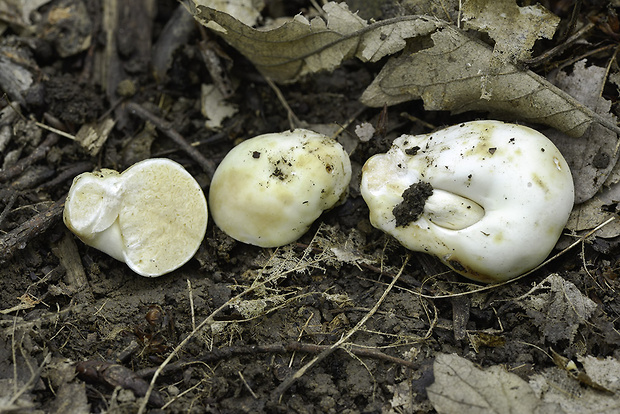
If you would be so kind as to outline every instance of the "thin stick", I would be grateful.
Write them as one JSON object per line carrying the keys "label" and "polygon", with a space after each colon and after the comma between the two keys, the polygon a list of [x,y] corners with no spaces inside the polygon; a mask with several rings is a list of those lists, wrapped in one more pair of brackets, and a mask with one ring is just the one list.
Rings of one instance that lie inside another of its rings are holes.
{"label": "thin stick", "polygon": [[43,129],[47,130],[51,132],[69,139],[75,141],[75,136],[59,129],[47,125],[39,122],[35,122],[35,125]]}
{"label": "thin stick", "polygon": [[0,237],[0,264],[12,257],[16,250],[23,248],[32,238],[42,233],[58,221],[62,215],[66,196],[53,203],[47,210],[36,215],[19,226],[10,232]]}
{"label": "thin stick", "polygon": [[152,123],[169,138],[172,140],[198,164],[209,177],[212,177],[216,167],[215,162],[204,157],[200,151],[186,141],[184,137],[174,130],[169,122],[153,114],[137,103],[129,102],[126,106],[129,111],[144,120]]}
{"label": "thin stick", "polygon": [[583,36],[586,33],[595,27],[595,24],[591,22],[587,24],[576,33],[572,35],[564,42],[558,45],[553,48],[546,51],[542,54],[536,57],[522,61],[530,67],[535,67],[541,64],[545,61],[562,52]]}
{"label": "thin stick", "polygon": [[185,346],[194,336],[204,328],[212,325],[216,322],[214,318],[218,314],[225,309],[231,304],[248,294],[264,286],[274,280],[274,278],[269,278],[261,282],[256,284],[248,288],[227,301],[214,311],[197,326],[175,347],[167,358],[162,362],[153,375],[147,391],[145,394],[139,409],[138,414],[142,414],[145,412],[147,404],[152,393],[157,379],[164,369],[170,362]]}
{"label": "thin stick", "polygon": [[58,141],[58,135],[54,134],[49,134],[45,140],[30,154],[16,163],[15,165],[4,170],[0,171],[0,183],[5,182],[17,176],[25,171],[27,167],[44,158],[48,152]]}
{"label": "thin stick", "polygon": [[279,88],[269,77],[265,77],[265,79],[268,84],[272,89],[276,95],[278,99],[287,112],[290,129],[294,129],[301,126],[302,124],[298,117],[295,114],[289,105],[286,99]]}
{"label": "thin stick", "polygon": [[192,329],[194,330],[196,329],[195,318],[195,311],[193,297],[193,291],[191,283],[192,282],[188,279],[187,278],[188,291],[190,306],[191,317],[192,325]]}
{"label": "thin stick", "polygon": [[407,256],[398,274],[394,276],[391,282],[387,287],[379,299],[368,313],[349,331],[342,338],[322,352],[301,368],[293,375],[288,378],[281,383],[272,394],[272,399],[278,401],[279,401],[288,388],[293,385],[293,383],[303,376],[308,370],[331,354],[345,343],[353,334],[359,330],[378,309],[400,277],[409,259],[409,256]]}
{"label": "thin stick", "polygon": [[[208,363],[215,362],[241,355],[272,354],[280,354],[289,352],[294,353],[318,354],[329,349],[332,345],[319,345],[294,341],[284,344],[253,345],[245,346],[234,346],[214,349],[197,359],[180,361],[167,365],[163,372],[166,374],[182,370],[189,365],[199,363]],[[376,349],[370,348],[364,348],[352,343],[346,344],[348,352],[357,356],[370,358],[388,362],[414,369],[419,367],[419,364],[397,357],[386,354]],[[136,375],[142,378],[152,377],[158,368],[146,368],[136,372]],[[430,330],[424,338],[430,337]],[[438,317],[435,312],[435,319]]]}

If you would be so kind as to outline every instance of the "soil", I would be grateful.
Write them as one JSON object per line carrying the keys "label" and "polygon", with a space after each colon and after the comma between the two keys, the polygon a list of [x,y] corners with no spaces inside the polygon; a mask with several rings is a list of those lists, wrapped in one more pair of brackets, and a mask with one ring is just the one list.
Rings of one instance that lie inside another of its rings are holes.
{"label": "soil", "polygon": [[392,212],[396,220],[396,226],[400,226],[405,227],[410,223],[417,220],[423,212],[426,201],[433,193],[432,185],[426,182],[419,182],[412,185],[404,191],[402,195],[403,201],[394,207]]}
{"label": "soil", "polygon": [[[294,84],[278,86],[294,114],[306,123],[347,127],[339,138],[351,154],[354,176],[346,201],[323,215],[298,242],[273,250],[237,243],[209,222],[206,238],[194,259],[176,271],[158,278],[141,278],[123,264],[81,242],[61,223],[62,202],[76,174],[101,168],[123,170],[140,159],[165,156],[182,164],[207,191],[211,170],[240,139],[291,128],[290,118],[271,87],[240,54],[215,38],[209,39],[221,58],[222,69],[238,85],[229,100],[240,110],[216,131],[206,129],[200,110],[200,84],[212,81],[198,50],[206,33],[194,30],[185,46],[172,50],[166,79],[157,81],[142,59],[145,53],[122,49],[115,58],[123,75],[115,80],[125,88],[104,87],[94,67],[106,44],[99,1],[76,1],[46,3],[39,12],[69,4],[84,3],[70,13],[88,12],[92,30],[91,45],[81,52],[62,57],[54,46],[63,31],[51,40],[9,26],[0,42],[27,50],[33,65],[23,66],[37,76],[22,97],[8,96],[22,114],[0,124],[10,126],[10,139],[2,153],[0,226],[3,252],[0,279],[0,412],[106,412],[121,413],[139,412],[144,394],[151,393],[146,412],[221,413],[435,413],[426,391],[434,381],[433,362],[438,353],[457,354],[483,367],[499,365],[525,379],[556,366],[551,351],[571,360],[583,355],[620,358],[620,310],[617,241],[589,238],[526,277],[509,284],[488,287],[465,280],[432,257],[408,251],[370,225],[368,210],[359,193],[359,174],[364,161],[373,154],[386,151],[397,135],[429,132],[429,125],[439,127],[478,118],[482,115],[424,111],[419,101],[380,110],[365,108],[356,100],[380,67],[351,61],[331,73],[314,75]],[[553,309],[529,306],[534,284],[548,293],[548,277],[557,274],[597,306],[584,320],[571,321]],[[83,124],[100,122],[109,117],[117,123],[96,151],[62,136],[46,141],[53,133],[34,124],[35,120],[75,136]],[[157,41],[177,2],[160,0],[149,19],[153,43]],[[355,126],[364,122],[374,125],[378,132],[367,143],[356,139]],[[167,135],[172,130],[181,135],[206,160],[203,164]],[[125,108],[130,101],[148,110],[159,123],[149,123]],[[293,15],[311,4],[299,1],[283,6],[282,14]],[[147,388],[157,369],[171,355],[166,367],[159,372],[152,393]],[[327,350],[352,331],[333,353]],[[298,371],[315,357],[320,359],[305,371]],[[4,98],[0,106],[11,110]]]}

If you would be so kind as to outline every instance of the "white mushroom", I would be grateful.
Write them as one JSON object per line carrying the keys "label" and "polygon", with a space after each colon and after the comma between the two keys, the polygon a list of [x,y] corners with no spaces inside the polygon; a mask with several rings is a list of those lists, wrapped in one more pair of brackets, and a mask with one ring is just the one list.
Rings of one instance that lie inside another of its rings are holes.
{"label": "white mushroom", "polygon": [[324,210],[332,208],[346,193],[351,177],[351,165],[347,154],[338,142],[326,136],[307,130],[297,129],[293,131],[261,135],[244,141],[229,152],[218,167],[211,182],[209,201],[212,216],[217,226],[231,237],[242,242],[264,247],[278,247],[294,241],[303,235]]}
{"label": "white mushroom", "polygon": [[133,165],[121,174],[113,170],[105,169],[97,173],[84,173],[74,179],[65,204],[64,221],[68,228],[85,243],[100,250],[125,263],[135,272],[143,276],[159,276],[177,269],[193,257],[204,238],[208,217],[206,199],[198,183],[181,165],[168,159],[149,159]]}
{"label": "white mushroom", "polygon": [[364,164],[361,186],[362,195],[369,207],[371,224],[393,236],[408,249],[434,254],[455,271],[471,279],[486,282],[498,282],[515,277],[537,266],[548,256],[558,239],[572,209],[574,197],[573,182],[567,163],[552,142],[535,130],[522,126],[495,121],[476,121],[453,126],[430,134],[414,136],[405,135],[396,139],[388,153],[373,156]]}

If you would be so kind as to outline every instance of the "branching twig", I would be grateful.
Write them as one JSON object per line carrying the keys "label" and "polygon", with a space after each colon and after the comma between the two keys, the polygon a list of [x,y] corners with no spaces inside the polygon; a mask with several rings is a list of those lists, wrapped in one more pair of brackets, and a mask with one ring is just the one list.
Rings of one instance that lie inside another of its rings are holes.
{"label": "branching twig", "polygon": [[[254,345],[244,346],[233,346],[224,348],[214,349],[201,357],[197,359],[191,360],[179,361],[168,365],[163,372],[165,374],[181,370],[194,363],[200,362],[204,363],[215,362],[241,355],[250,355],[262,353],[268,354],[275,353],[300,352],[312,354],[318,354],[327,350],[332,346],[328,345],[320,345],[297,342],[293,341],[285,344]],[[348,344],[347,351],[358,356],[381,360],[411,368],[416,368],[419,366],[412,362],[404,359],[388,355],[375,349],[360,347],[354,344]],[[136,372],[136,375],[144,378],[151,377],[156,372],[157,368],[147,368]]]}
{"label": "branching twig", "polygon": [[308,370],[334,352],[338,348],[342,347],[345,342],[366,323],[369,318],[376,312],[391,290],[401,275],[409,259],[409,256],[407,256],[398,274],[394,276],[394,277],[372,309],[346,334],[334,344],[327,348],[301,368],[293,375],[288,378],[281,383],[272,394],[272,399],[278,401],[290,386],[307,372]]}
{"label": "branching twig", "polygon": [[0,183],[6,182],[22,173],[31,165],[45,157],[47,153],[57,142],[59,138],[57,134],[49,134],[47,138],[30,154],[26,157],[20,160],[14,165],[6,169],[0,171]]}
{"label": "branching twig", "polygon": [[169,122],[153,114],[137,103],[129,102],[127,105],[127,109],[134,114],[144,120],[152,123],[169,138],[171,139],[197,163],[207,174],[211,178],[216,168],[215,162],[206,158],[194,147],[185,140],[178,132],[174,130]]}
{"label": "branching twig", "polygon": [[0,237],[0,264],[12,257],[16,250],[23,248],[32,238],[42,233],[57,222],[62,215],[66,196],[52,204],[49,209],[34,216],[10,232]]}
{"label": "branching twig", "polygon": [[157,379],[164,371],[172,359],[176,357],[178,354],[194,336],[206,327],[211,326],[215,323],[215,316],[228,307],[230,304],[235,302],[250,293],[263,287],[279,277],[279,275],[268,278],[260,283],[256,283],[251,286],[227,301],[214,311],[197,326],[177,345],[166,359],[159,366],[154,373],[146,393],[139,408],[138,414],[142,414],[145,412],[147,403],[154,388]]}

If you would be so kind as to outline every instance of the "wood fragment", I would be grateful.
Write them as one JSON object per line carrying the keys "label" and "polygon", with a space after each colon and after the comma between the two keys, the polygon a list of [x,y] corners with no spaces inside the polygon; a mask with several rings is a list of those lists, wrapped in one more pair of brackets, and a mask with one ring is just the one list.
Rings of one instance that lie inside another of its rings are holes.
{"label": "wood fragment", "polygon": [[[207,363],[220,361],[241,355],[268,354],[272,354],[294,352],[301,352],[311,354],[319,354],[331,348],[331,345],[320,345],[298,342],[294,342],[263,345],[235,346],[223,348],[213,349],[198,359],[194,360],[186,360],[167,365],[163,371],[164,374],[180,371],[189,365],[196,363]],[[419,366],[413,362],[386,354],[376,349],[359,347],[354,344],[346,344],[340,348],[354,355],[364,357],[380,360],[414,369]],[[144,378],[151,377],[157,369],[157,366],[136,371],[136,375]]]}
{"label": "wood fragment", "polygon": [[41,234],[59,221],[63,213],[66,196],[63,196],[61,199],[53,203],[47,210],[36,215],[19,226],[10,232],[0,237],[0,263],[3,263],[12,257],[16,251],[24,248],[31,239]]}
{"label": "wood fragment", "polygon": [[[120,387],[126,389],[132,390],[136,395],[141,397],[145,396],[149,384],[137,375],[130,369],[121,365],[99,360],[80,361],[76,366],[76,371],[80,379],[92,383],[100,383],[112,388]],[[164,402],[163,398],[159,392],[154,390],[150,394],[147,401],[152,405],[158,407],[163,406]]]}
{"label": "wood fragment", "polygon": [[45,140],[30,154],[25,158],[22,159],[11,167],[0,171],[0,183],[3,183],[21,174],[31,165],[45,157],[50,149],[58,142],[59,137],[55,134],[49,134]]}
{"label": "wood fragment", "polygon": [[206,158],[194,147],[190,144],[175,130],[174,130],[169,122],[155,115],[137,103],[130,102],[125,106],[130,112],[142,119],[152,123],[169,138],[171,139],[197,163],[211,179],[216,168],[215,162]]}
{"label": "wood fragment", "polygon": [[68,289],[72,296],[73,303],[92,303],[94,300],[94,296],[90,287],[76,244],[72,235],[67,230],[64,236],[52,250],[59,259],[60,263],[65,269],[66,273],[64,279]]}

